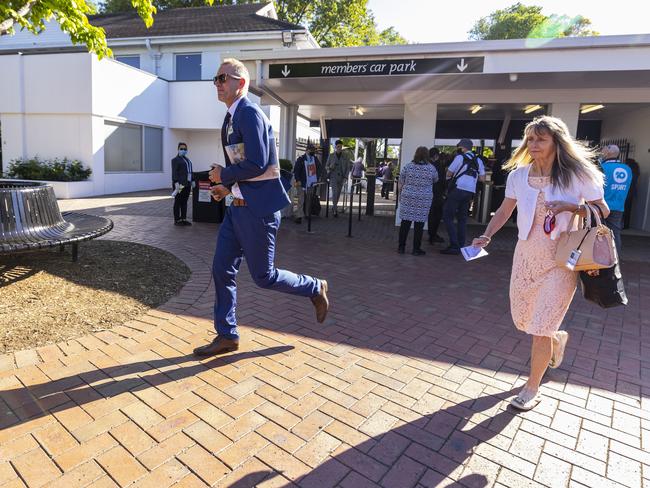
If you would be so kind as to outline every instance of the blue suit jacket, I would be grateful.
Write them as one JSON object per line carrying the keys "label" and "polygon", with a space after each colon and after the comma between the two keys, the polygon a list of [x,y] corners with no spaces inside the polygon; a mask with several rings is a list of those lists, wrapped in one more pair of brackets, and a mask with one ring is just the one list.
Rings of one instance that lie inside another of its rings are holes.
{"label": "blue suit jacket", "polygon": [[239,188],[251,211],[256,217],[262,217],[282,209],[291,202],[279,178],[268,180],[248,182],[244,180],[256,177],[264,173],[268,165],[278,165],[278,161],[273,131],[269,120],[259,107],[244,97],[240,101],[232,118],[232,132],[228,137],[228,144],[244,143],[244,150],[246,159],[237,164],[229,164],[221,171],[221,177],[223,184],[229,186],[235,183],[239,183]]}

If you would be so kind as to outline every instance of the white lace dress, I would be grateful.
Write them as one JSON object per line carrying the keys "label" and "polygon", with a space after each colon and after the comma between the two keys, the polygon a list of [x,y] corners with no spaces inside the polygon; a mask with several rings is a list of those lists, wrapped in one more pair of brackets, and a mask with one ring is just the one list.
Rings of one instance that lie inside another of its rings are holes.
{"label": "white lace dress", "polygon": [[[563,266],[558,266],[555,261],[555,253],[558,241],[551,240],[544,232],[543,225],[546,214],[544,206],[544,192],[540,191],[537,200],[536,211],[532,227],[527,240],[519,240],[514,253],[510,287],[511,314],[515,325],[518,329],[532,335],[552,337],[559,328],[574,296],[577,280],[577,273],[569,270]],[[550,184],[550,177],[528,177],[530,186],[540,190]]]}

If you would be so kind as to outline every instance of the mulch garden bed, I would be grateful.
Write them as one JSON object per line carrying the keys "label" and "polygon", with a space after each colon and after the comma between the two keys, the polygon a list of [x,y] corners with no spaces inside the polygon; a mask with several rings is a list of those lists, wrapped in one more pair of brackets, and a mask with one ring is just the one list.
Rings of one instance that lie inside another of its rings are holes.
{"label": "mulch garden bed", "polygon": [[96,240],[80,244],[78,262],[71,262],[69,250],[63,254],[53,250],[5,256],[0,261],[0,354],[63,341],[120,325],[164,303],[177,293],[190,276],[190,271],[184,263],[170,253],[153,247],[135,243],[105,240]]}

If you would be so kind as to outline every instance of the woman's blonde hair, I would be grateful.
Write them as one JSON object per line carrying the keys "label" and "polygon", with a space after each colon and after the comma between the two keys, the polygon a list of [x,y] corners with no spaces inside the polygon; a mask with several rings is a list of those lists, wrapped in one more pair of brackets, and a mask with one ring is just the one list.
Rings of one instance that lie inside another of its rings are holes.
{"label": "woman's blonde hair", "polygon": [[584,182],[591,182],[601,188],[604,184],[603,175],[594,162],[596,158],[596,152],[583,143],[574,139],[570,134],[566,125],[560,118],[545,115],[537,117],[525,126],[523,141],[513,153],[511,158],[503,168],[509,171],[531,164],[533,159],[528,150],[528,139],[531,134],[539,135],[546,134],[552,136],[556,149],[556,156],[551,172],[551,182],[555,187],[564,188],[570,187],[575,176]]}
{"label": "woman's blonde hair", "polygon": [[429,150],[426,146],[421,146],[416,149],[413,159],[413,162],[418,163],[424,162],[427,163],[429,162]]}

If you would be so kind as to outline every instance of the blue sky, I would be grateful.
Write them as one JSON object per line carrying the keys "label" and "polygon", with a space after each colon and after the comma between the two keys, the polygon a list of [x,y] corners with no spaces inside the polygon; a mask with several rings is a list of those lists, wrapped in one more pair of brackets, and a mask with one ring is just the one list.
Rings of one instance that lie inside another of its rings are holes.
{"label": "blue sky", "polygon": [[[470,0],[453,1],[437,0],[369,0],[368,5],[373,12],[380,28],[394,26],[401,35],[411,42],[423,43],[430,42],[450,42],[467,40],[469,31],[477,19],[488,15],[494,10],[508,7],[518,1]],[[532,1],[521,0],[522,4],[543,6],[543,14],[582,15],[592,20],[592,28],[604,35],[650,33],[647,11],[640,12],[640,5],[646,3],[635,0],[618,0],[614,2],[597,2],[593,0],[546,0]]]}

